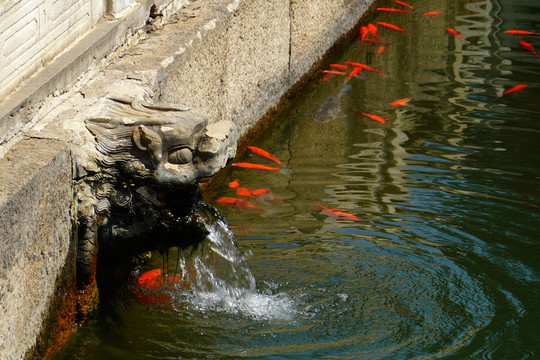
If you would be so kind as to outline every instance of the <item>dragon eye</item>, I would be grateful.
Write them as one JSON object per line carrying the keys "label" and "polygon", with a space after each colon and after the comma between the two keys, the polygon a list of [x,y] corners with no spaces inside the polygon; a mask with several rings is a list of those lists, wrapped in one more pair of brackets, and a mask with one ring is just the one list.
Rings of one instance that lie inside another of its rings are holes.
{"label": "dragon eye", "polygon": [[180,148],[182,149],[177,149],[170,152],[169,151],[168,158],[168,162],[174,164],[185,164],[191,162],[193,157],[192,151],[188,148]]}

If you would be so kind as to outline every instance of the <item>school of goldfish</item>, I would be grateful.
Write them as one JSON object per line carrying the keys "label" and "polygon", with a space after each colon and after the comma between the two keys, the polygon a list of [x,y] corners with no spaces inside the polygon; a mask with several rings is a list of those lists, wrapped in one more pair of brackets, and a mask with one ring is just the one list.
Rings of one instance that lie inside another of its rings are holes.
{"label": "school of goldfish", "polygon": [[[272,193],[271,189],[267,187],[259,188],[252,188],[243,186],[238,179],[234,179],[226,185],[231,193],[233,190],[236,196],[223,196],[217,197],[214,201],[219,204],[232,208],[242,210],[265,210],[265,206],[281,202],[287,200]],[[247,162],[241,162],[233,163],[232,166],[237,168],[251,170],[261,170],[270,172],[279,171],[284,165],[279,159],[267,151],[258,147],[248,145],[247,149],[252,155],[271,162],[281,168],[263,164]],[[321,212],[337,220],[358,220],[358,217],[340,210],[323,206],[319,204],[313,208],[321,211]],[[246,232],[253,231],[248,227],[239,227],[231,226],[239,231]],[[343,69],[348,65],[341,65],[339,66],[330,66],[334,69]],[[339,73],[339,70],[330,70],[325,73]],[[249,201],[256,201],[262,205],[256,205]]]}
{"label": "school of goldfish", "polygon": [[[385,41],[381,37],[381,33],[385,30],[390,30],[406,34],[411,32],[391,23],[379,22],[371,23],[361,26],[359,30],[359,41],[368,44],[378,44],[377,54],[381,54],[391,44]],[[357,77],[365,71],[374,72],[386,77],[386,73],[380,70],[372,68],[368,65],[352,61],[346,61],[345,64],[329,64],[330,69],[321,71],[323,75],[318,81],[321,82],[327,81],[336,76],[344,77],[346,82]],[[516,45],[520,48],[538,57],[536,50],[530,43],[522,39],[522,37],[529,36],[539,36],[540,33],[527,30],[506,30],[504,33],[520,37]],[[377,11],[395,14],[396,19],[405,14],[409,14],[416,11],[415,7],[403,1],[394,0],[395,7],[380,7],[376,8]],[[354,115],[363,117],[382,124],[386,123],[385,116],[381,116],[374,114],[370,114],[360,111],[355,111]],[[500,96],[504,96],[513,93],[525,90],[529,86],[526,84],[518,84],[502,92]],[[459,32],[450,27],[446,27],[445,30],[448,35],[456,38],[464,43],[469,43]],[[389,105],[394,107],[399,106],[404,106],[414,100],[412,96],[392,101]],[[421,16],[425,16],[430,17],[443,14],[443,10],[433,10],[421,13]]]}
{"label": "school of goldfish", "polygon": [[[241,185],[239,179],[234,179],[228,184],[229,192],[234,191],[236,196],[230,196],[218,197],[215,202],[225,206],[243,210],[264,210],[266,205],[285,200],[274,195],[269,187],[251,188]],[[359,41],[368,45],[377,44],[377,54],[383,53],[386,48],[393,45],[383,39],[384,32],[391,31],[397,32],[406,36],[413,32],[409,29],[405,29],[389,22],[376,21],[359,27]],[[336,77],[341,77],[346,82],[360,78],[366,72],[371,72],[384,77],[388,75],[383,71],[356,61],[345,61],[344,64],[333,63],[326,69],[321,70],[322,77],[317,81],[324,82]],[[282,172],[283,163],[273,155],[263,149],[253,146],[248,146],[247,150],[254,156],[269,161],[271,165],[247,162],[237,162],[232,166],[241,169],[274,172]],[[413,16],[409,14],[416,12],[416,8],[410,4],[399,0],[394,0],[395,7],[377,7],[376,11],[395,14],[396,19],[402,16]],[[508,30],[504,33],[519,37],[515,48],[520,48],[534,55],[538,56],[533,46],[522,38],[528,36],[536,36],[540,34],[529,30]],[[318,204],[314,208],[337,220],[346,220],[357,221],[358,217],[338,209],[331,208]],[[359,110],[354,112],[353,116],[359,116],[380,124],[386,124],[389,119],[390,115],[386,114],[371,114]],[[503,91],[499,97],[526,90],[528,84],[518,84]],[[404,107],[415,99],[409,96],[391,102],[387,106],[394,107]],[[465,44],[469,42],[457,31],[450,27],[440,29]],[[431,9],[423,9],[430,11],[417,12],[418,16],[432,17],[443,14],[443,10]],[[260,203],[256,205],[249,201],[255,201]],[[250,228],[242,228],[243,232]]]}

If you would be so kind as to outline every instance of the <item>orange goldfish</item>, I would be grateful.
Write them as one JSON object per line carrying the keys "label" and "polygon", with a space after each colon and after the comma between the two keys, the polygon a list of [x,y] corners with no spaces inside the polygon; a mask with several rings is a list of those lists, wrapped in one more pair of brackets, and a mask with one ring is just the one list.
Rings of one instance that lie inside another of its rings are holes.
{"label": "orange goldfish", "polygon": [[241,186],[240,186],[236,188],[236,194],[239,196],[248,197],[252,197],[252,192],[248,188]]}
{"label": "orange goldfish", "polygon": [[354,215],[337,209],[325,207],[321,205],[317,205],[316,208],[317,209],[327,212],[340,218],[350,220],[357,221],[358,217]]}
{"label": "orange goldfish", "polygon": [[368,118],[374,121],[381,123],[385,123],[385,120],[378,116],[373,114],[368,114],[360,112],[356,111],[358,112],[354,112],[354,115],[357,116],[363,116]]}
{"label": "orange goldfish", "polygon": [[367,25],[368,33],[371,35],[376,38],[378,38],[378,30],[376,26],[371,23],[370,23]]}
{"label": "orange goldfish", "polygon": [[329,66],[332,68],[342,70],[347,70],[348,68],[348,66],[347,65],[339,64],[330,64]]}
{"label": "orange goldfish", "polygon": [[268,188],[262,188],[258,189],[254,189],[251,191],[252,195],[257,196],[259,196],[265,194],[270,193],[270,189]]}
{"label": "orange goldfish", "polygon": [[237,188],[239,186],[239,182],[238,179],[236,179],[232,181],[228,184],[229,189],[230,188]]}
{"label": "orange goldfish", "polygon": [[443,13],[443,11],[432,11],[430,12],[426,12],[422,14],[425,16],[432,16],[437,15]]}
{"label": "orange goldfish", "polygon": [[369,32],[368,28],[366,27],[368,26],[361,26],[359,30],[360,35],[362,40],[364,40],[368,34]]}
{"label": "orange goldfish", "polygon": [[453,36],[458,38],[459,39],[463,42],[466,42],[466,40],[462,38],[460,34],[455,30],[449,27],[447,27],[446,30],[449,34]]}
{"label": "orange goldfish", "polygon": [[401,32],[405,33],[407,32],[403,29],[395,25],[389,23],[381,22],[377,22],[379,25],[389,29],[395,30]]}
{"label": "orange goldfish", "polygon": [[[247,148],[251,153],[255,155],[269,160],[275,163],[280,166],[282,166],[283,165],[280,160],[268,152],[264,150],[254,146],[248,146]],[[344,76],[347,73],[343,73]]]}
{"label": "orange goldfish", "polygon": [[385,46],[379,46],[377,50],[377,54],[379,54],[383,51],[385,50]]}
{"label": "orange goldfish", "polygon": [[318,78],[318,82],[323,82],[327,81],[332,77],[328,74],[326,74],[326,75],[319,79]]}
{"label": "orange goldfish", "polygon": [[265,208],[253,205],[242,199],[235,198],[231,197],[221,197],[217,199],[216,198],[216,202],[226,206],[233,206],[242,209],[248,209],[246,210],[255,209],[263,209]]}
{"label": "orange goldfish", "polygon": [[540,35],[540,33],[530,31],[522,30],[508,30],[504,32],[506,33],[516,35]]}
{"label": "orange goldfish", "polygon": [[374,39],[366,38],[365,39],[361,39],[361,41],[368,43],[372,43],[384,45],[389,47],[390,43],[383,41]]}
{"label": "orange goldfish", "polygon": [[343,76],[347,74],[346,73],[341,71],[329,70],[323,70],[322,73],[334,75],[339,75]]}
{"label": "orange goldfish", "polygon": [[500,96],[506,95],[512,93],[521,91],[528,87],[528,84],[518,84],[503,92],[504,93]]}
{"label": "orange goldfish", "polygon": [[269,171],[279,171],[279,169],[277,168],[265,165],[252,163],[244,162],[238,162],[240,163],[235,163],[231,166],[248,169],[262,170]]}
{"label": "orange goldfish", "polygon": [[345,63],[353,67],[360,67],[365,70],[378,73],[383,76],[386,76],[386,72],[385,74],[384,72],[373,68],[365,64],[356,62],[347,62]]}
{"label": "orange goldfish", "polygon": [[359,67],[353,67],[353,68],[350,72],[346,79],[348,80],[355,76],[363,71],[363,68]]}
{"label": "orange goldfish", "polygon": [[519,40],[519,45],[536,56],[538,57],[538,56],[533,46],[529,43],[525,41],[521,40],[520,42]]}
{"label": "orange goldfish", "polygon": [[392,106],[403,106],[407,104],[409,102],[415,99],[411,98],[404,98],[395,101],[390,104]]}
{"label": "orange goldfish", "polygon": [[399,9],[391,8],[377,8],[378,11],[389,12],[406,13],[410,12],[408,11]]}
{"label": "orange goldfish", "polygon": [[410,5],[404,2],[398,0],[394,0],[394,4],[395,3],[399,5],[403,6],[410,9],[414,11],[415,9]]}

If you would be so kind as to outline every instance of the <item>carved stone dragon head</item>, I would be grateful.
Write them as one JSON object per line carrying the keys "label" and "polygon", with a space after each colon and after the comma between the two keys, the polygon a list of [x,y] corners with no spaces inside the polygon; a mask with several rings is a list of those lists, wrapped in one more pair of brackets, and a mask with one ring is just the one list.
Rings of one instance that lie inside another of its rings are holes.
{"label": "carved stone dragon head", "polygon": [[149,104],[138,100],[128,103],[116,100],[110,108],[104,111],[103,116],[86,120],[86,126],[95,137],[97,148],[102,155],[98,161],[103,172],[113,177],[126,177],[132,179],[144,179],[157,185],[172,186],[190,185],[202,179],[212,176],[226,164],[227,160],[235,155],[238,134],[234,122],[224,121],[209,125],[206,116],[183,106]]}

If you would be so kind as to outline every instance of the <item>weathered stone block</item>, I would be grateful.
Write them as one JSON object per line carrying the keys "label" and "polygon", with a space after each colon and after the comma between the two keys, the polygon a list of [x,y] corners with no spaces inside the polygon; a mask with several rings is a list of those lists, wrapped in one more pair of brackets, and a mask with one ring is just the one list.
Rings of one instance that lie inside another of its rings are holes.
{"label": "weathered stone block", "polygon": [[34,345],[48,309],[50,300],[55,288],[58,274],[65,265],[70,245],[71,223],[70,211],[72,199],[71,162],[69,150],[63,142],[39,139],[28,139],[18,143],[7,156],[0,160],[0,227],[2,231],[0,242],[0,359],[22,359],[27,351]]}

